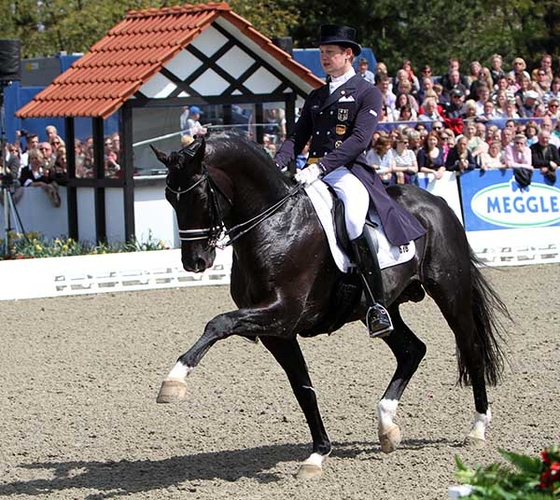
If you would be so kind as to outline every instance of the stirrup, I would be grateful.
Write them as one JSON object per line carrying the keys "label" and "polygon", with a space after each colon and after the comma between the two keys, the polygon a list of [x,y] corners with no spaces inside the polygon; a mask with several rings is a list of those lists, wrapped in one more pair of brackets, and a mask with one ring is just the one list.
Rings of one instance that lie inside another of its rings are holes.
{"label": "stirrup", "polygon": [[366,316],[366,324],[371,338],[382,338],[388,336],[394,329],[390,316],[385,307],[380,304],[376,303],[368,309]]}

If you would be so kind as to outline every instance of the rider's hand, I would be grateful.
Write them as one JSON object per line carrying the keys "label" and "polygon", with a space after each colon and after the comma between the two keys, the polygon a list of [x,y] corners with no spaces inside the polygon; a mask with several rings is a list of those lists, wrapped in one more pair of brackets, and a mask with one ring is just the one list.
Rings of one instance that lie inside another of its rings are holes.
{"label": "rider's hand", "polygon": [[297,182],[302,185],[306,186],[310,185],[320,177],[323,172],[320,167],[316,164],[311,164],[297,172],[294,177]]}

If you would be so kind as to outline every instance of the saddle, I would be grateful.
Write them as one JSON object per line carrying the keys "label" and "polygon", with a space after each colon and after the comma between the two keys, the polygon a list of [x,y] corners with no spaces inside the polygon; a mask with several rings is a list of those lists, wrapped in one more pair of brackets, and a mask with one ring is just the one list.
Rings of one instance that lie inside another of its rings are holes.
{"label": "saddle", "polygon": [[[344,206],[331,189],[322,181],[318,181],[304,188],[312,203],[318,217],[325,232],[333,258],[337,266],[343,273],[347,273],[354,267],[350,257],[352,253],[344,219]],[[412,240],[408,245],[398,246],[393,246],[388,241],[376,211],[370,209],[364,230],[369,231],[373,241],[376,241],[377,254],[381,270],[411,260],[415,254],[415,245]]]}

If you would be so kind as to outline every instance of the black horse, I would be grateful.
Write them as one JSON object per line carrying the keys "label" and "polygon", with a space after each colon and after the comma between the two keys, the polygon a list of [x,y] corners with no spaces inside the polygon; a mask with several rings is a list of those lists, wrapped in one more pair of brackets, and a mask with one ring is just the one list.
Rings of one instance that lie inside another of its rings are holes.
{"label": "black horse", "polygon": [[[157,401],[163,403],[183,400],[186,395],[186,377],[198,364],[213,344],[232,335],[261,340],[285,371],[298,402],[305,415],[313,439],[313,452],[300,468],[298,477],[310,477],[321,473],[323,463],[331,451],[331,444],[322,421],[315,394],[297,336],[309,337],[334,331],[347,322],[365,319],[366,305],[357,277],[339,271],[331,255],[325,235],[308,197],[295,183],[280,172],[260,146],[236,134],[224,133],[205,139],[199,137],[189,146],[168,156],[154,148],[157,158],[167,166],[166,196],[176,213],[181,241],[183,267],[188,271],[202,272],[213,265],[217,240],[224,228],[233,246],[233,264],[231,272],[231,294],[239,309],[219,315],[209,321],[201,337],[178,361],[162,384]],[[427,293],[437,304],[455,336],[460,383],[472,385],[476,409],[474,422],[466,441],[482,444],[491,418],[485,384],[496,385],[503,369],[504,357],[500,347],[501,325],[495,314],[507,314],[507,308],[480,272],[462,226],[445,201],[413,186],[395,186],[388,189],[390,196],[412,213],[427,230],[427,234],[416,242],[416,255],[410,262],[383,270],[386,294],[385,301],[396,329],[384,340],[397,359],[397,369],[378,406],[378,432],[383,452],[389,453],[400,444],[400,428],[393,422],[400,397],[425,354],[426,346],[403,321],[399,309],[401,302],[422,300]]]}

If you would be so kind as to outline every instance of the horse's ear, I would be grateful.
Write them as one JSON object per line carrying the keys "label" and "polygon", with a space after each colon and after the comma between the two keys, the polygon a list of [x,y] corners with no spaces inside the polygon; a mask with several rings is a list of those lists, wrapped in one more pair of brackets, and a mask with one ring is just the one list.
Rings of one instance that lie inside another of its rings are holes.
{"label": "horse's ear", "polygon": [[182,150],[182,152],[192,159],[197,159],[202,160],[205,150],[205,140],[203,135],[196,135],[191,143],[187,147]]}
{"label": "horse's ear", "polygon": [[168,165],[168,156],[162,151],[161,151],[150,144],[150,147],[154,153],[157,159],[167,167]]}

